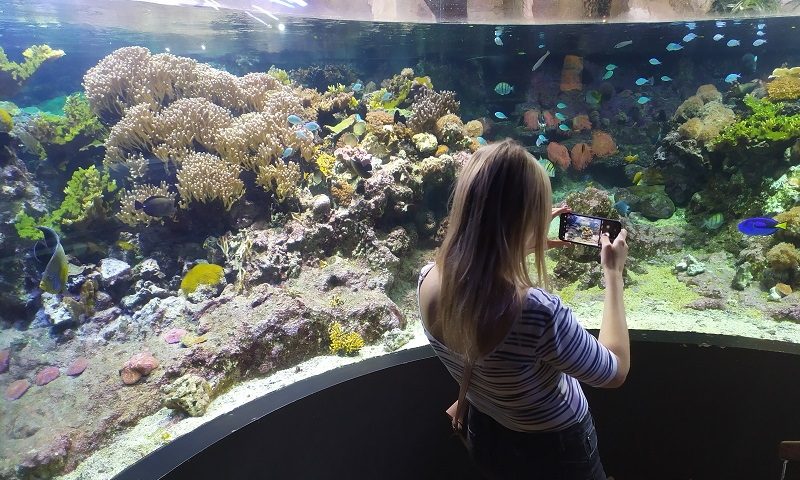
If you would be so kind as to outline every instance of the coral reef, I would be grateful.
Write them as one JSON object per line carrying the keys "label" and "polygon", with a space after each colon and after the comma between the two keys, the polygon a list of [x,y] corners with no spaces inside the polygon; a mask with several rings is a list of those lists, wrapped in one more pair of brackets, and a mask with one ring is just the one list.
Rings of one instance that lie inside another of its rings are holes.
{"label": "coral reef", "polygon": [[563,66],[561,72],[560,91],[565,92],[576,90],[582,90],[583,86],[581,78],[583,69],[583,60],[580,56],[572,55],[567,55],[564,57]]}
{"label": "coral reef", "polygon": [[415,133],[420,133],[434,130],[438,119],[448,114],[453,114],[457,115],[459,113],[460,103],[456,99],[455,93],[450,91],[445,91],[437,92],[428,88],[423,88],[415,97],[412,109],[412,114],[407,123],[409,128]]}
{"label": "coral reef", "polygon": [[547,147],[547,156],[550,161],[559,166],[563,171],[570,167],[571,161],[569,152],[565,146],[555,142],[550,142]]}
{"label": "coral reef", "polygon": [[207,285],[214,286],[220,283],[223,279],[223,267],[214,264],[200,263],[190,269],[183,278],[180,284],[180,288],[184,293],[189,294],[193,293],[200,285]]}
{"label": "coral reef", "polygon": [[331,324],[329,331],[330,341],[330,351],[335,354],[350,355],[355,355],[364,345],[364,340],[357,332],[345,332],[342,326],[338,321]]}
{"label": "coral reef", "polygon": [[19,63],[9,60],[4,50],[0,46],[0,98],[8,98],[14,96],[21,88],[24,84],[41,66],[46,61],[62,57],[66,54],[63,50],[53,49],[49,45],[43,44],[41,45],[34,45],[27,48],[22,52],[23,62]]}

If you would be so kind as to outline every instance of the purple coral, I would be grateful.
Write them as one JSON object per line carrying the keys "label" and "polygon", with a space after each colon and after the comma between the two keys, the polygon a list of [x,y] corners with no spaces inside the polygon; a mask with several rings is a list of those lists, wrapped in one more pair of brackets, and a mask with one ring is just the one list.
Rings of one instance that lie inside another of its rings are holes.
{"label": "purple coral", "polygon": [[362,176],[367,177],[371,176],[372,162],[375,157],[364,149],[360,147],[343,146],[343,147],[336,149],[334,153],[337,159],[341,161],[350,168],[356,171],[356,173]]}

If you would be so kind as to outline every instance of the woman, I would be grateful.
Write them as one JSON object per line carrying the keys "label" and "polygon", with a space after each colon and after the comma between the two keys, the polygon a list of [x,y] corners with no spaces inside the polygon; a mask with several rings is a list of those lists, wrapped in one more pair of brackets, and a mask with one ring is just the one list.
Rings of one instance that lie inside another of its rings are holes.
{"label": "woman", "polygon": [[599,341],[582,328],[560,298],[534,286],[529,278],[526,257],[533,252],[539,285],[546,286],[545,249],[564,243],[546,239],[550,220],[569,208],[551,209],[551,187],[545,170],[525,149],[513,141],[507,140],[480,148],[463,167],[453,194],[447,234],[433,262],[421,270],[418,295],[424,330],[439,357],[462,388],[457,418],[467,409],[467,443],[478,466],[489,478],[513,478],[581,480],[606,480],[599,457],[595,429],[579,381],[596,387],[615,388],[623,384],[629,369],[629,342],[622,295],[622,274],[627,254],[625,229],[612,244],[606,236],[602,237],[600,255],[605,278],[605,301]]}

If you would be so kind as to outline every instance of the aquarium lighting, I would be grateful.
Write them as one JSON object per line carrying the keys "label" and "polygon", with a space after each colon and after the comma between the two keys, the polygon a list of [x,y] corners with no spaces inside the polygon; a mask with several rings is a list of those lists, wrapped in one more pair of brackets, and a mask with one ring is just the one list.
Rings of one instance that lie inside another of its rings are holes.
{"label": "aquarium lighting", "polygon": [[296,7],[292,4],[285,2],[281,0],[269,0],[273,3],[274,3],[290,8],[294,8]]}
{"label": "aquarium lighting", "polygon": [[253,4],[251,7],[263,14],[267,15],[276,21],[280,20],[279,19],[279,18],[270,12],[261,7],[257,5]]}
{"label": "aquarium lighting", "polygon": [[263,20],[248,11],[244,12],[253,19],[266,26],[269,28],[272,28],[272,26]]}
{"label": "aquarium lighting", "polygon": [[286,26],[282,23],[279,23],[278,26],[278,30],[282,32],[285,31]]}
{"label": "aquarium lighting", "polygon": [[302,0],[289,0],[293,3],[301,7],[305,7],[309,5],[308,4],[306,1]]}

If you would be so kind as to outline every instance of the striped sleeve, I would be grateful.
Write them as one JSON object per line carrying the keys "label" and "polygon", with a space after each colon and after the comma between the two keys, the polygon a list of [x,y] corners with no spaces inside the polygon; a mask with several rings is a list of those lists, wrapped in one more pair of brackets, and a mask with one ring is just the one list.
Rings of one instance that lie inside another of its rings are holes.
{"label": "striped sleeve", "polygon": [[562,304],[560,298],[537,289],[535,295],[539,304],[536,309],[546,309],[552,320],[545,324],[537,347],[537,353],[544,362],[586,384],[597,387],[604,385],[614,378],[618,368],[616,356],[577,322],[570,308]]}

